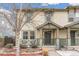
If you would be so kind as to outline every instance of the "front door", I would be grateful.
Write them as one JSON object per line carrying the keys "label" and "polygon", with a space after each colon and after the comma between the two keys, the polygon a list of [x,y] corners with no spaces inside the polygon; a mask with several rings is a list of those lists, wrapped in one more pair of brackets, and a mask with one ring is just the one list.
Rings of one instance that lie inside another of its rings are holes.
{"label": "front door", "polygon": [[50,45],[51,43],[51,31],[48,31],[44,32],[44,45]]}
{"label": "front door", "polygon": [[72,31],[70,32],[71,36],[71,46],[74,46],[75,44],[75,31]]}

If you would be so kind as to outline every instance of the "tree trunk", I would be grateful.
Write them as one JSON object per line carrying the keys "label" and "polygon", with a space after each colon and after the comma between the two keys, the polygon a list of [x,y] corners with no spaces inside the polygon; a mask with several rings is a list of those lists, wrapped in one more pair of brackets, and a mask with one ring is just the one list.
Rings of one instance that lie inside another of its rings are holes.
{"label": "tree trunk", "polygon": [[19,56],[20,54],[20,42],[19,35],[21,34],[16,32],[16,40],[15,38],[16,42],[16,55]]}

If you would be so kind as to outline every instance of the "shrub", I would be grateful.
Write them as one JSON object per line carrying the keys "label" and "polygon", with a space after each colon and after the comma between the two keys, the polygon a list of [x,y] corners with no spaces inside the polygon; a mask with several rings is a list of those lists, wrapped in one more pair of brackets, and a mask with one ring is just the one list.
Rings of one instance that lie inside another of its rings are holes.
{"label": "shrub", "polygon": [[5,46],[7,48],[13,48],[13,44],[10,43]]}
{"label": "shrub", "polygon": [[22,49],[27,48],[27,46],[23,44],[22,45],[21,43],[20,48],[24,48]]}
{"label": "shrub", "polygon": [[37,45],[32,45],[34,46],[30,46],[33,48],[37,48]]}

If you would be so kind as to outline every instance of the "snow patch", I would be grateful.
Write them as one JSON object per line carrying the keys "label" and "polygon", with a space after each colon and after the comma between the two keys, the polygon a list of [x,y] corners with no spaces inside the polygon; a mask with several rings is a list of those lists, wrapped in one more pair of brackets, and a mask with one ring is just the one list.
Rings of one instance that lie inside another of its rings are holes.
{"label": "snow patch", "polygon": [[79,56],[79,52],[75,51],[56,51],[57,53],[63,56]]}

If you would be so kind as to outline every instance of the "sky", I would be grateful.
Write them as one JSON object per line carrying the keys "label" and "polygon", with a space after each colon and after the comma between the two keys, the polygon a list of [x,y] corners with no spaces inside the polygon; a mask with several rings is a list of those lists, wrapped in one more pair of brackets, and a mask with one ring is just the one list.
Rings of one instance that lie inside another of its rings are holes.
{"label": "sky", "polygon": [[[32,3],[30,4],[32,8],[54,8],[63,9],[70,5],[69,3],[63,3],[55,4],[57,3],[52,4],[44,3]],[[8,10],[12,8],[12,4],[10,3],[2,3],[1,5],[0,3],[0,8],[3,8]],[[16,3],[17,8],[19,8],[21,4],[23,6],[23,8],[25,8],[29,6],[29,3],[22,3],[24,4]]]}

